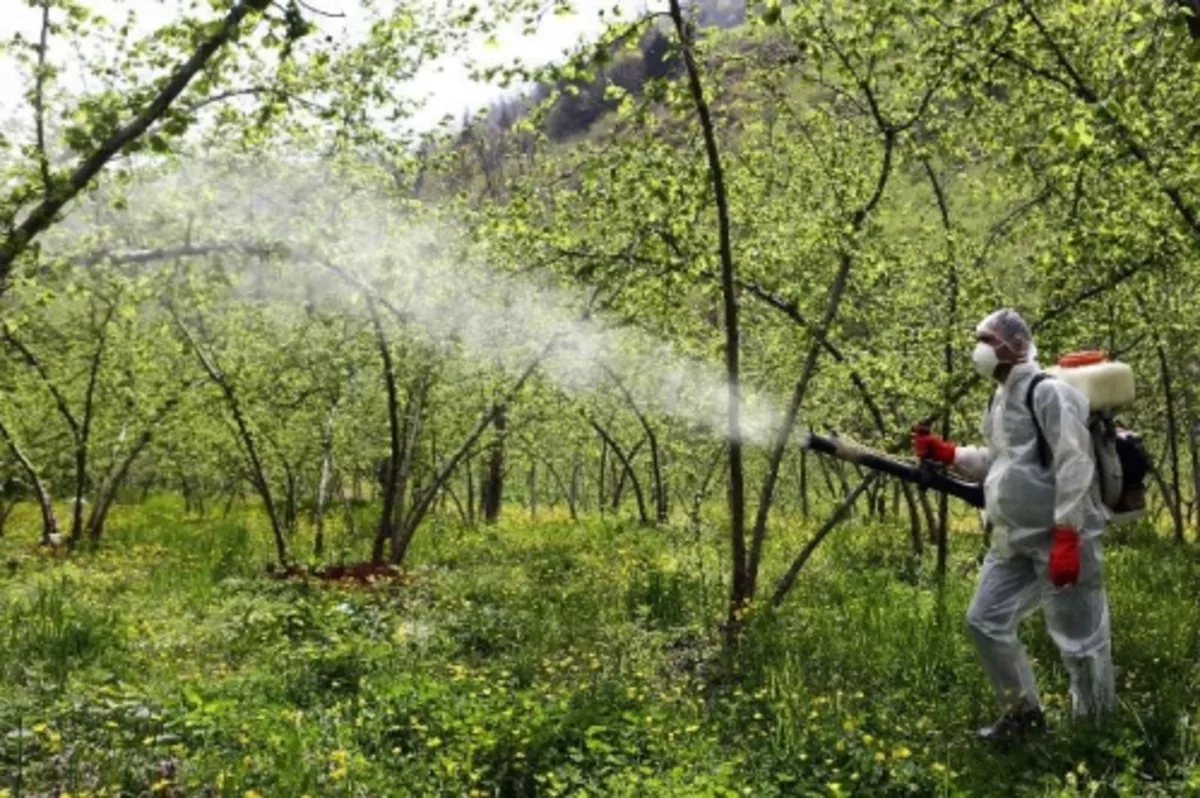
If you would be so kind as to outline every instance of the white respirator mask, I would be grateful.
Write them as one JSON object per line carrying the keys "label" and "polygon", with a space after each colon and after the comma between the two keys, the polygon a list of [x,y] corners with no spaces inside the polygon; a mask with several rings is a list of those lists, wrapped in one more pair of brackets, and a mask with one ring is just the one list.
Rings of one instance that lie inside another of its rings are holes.
{"label": "white respirator mask", "polygon": [[976,370],[982,377],[992,377],[999,363],[998,355],[995,349],[991,346],[982,342],[978,342],[974,350],[972,356],[973,363]]}

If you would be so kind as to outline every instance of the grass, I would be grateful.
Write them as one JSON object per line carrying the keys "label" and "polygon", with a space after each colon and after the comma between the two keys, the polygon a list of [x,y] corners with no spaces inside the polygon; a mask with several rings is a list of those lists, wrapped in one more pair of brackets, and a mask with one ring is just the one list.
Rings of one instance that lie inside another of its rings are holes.
{"label": "grass", "polygon": [[[961,624],[973,586],[978,539],[956,536],[952,572],[943,590],[906,559],[904,530],[859,523],[836,532],[811,562],[780,613],[755,616],[734,662],[722,658],[713,631],[722,612],[725,553],[717,530],[645,530],[610,519],[573,525],[548,515],[534,526],[516,516],[491,530],[432,525],[421,532],[406,579],[361,589],[278,581],[261,576],[271,546],[260,520],[248,511],[225,520],[184,520],[177,502],[160,497],[114,517],[110,542],[101,552],[54,559],[36,552],[33,515],[19,517],[0,547],[0,794],[23,795],[852,795],[1174,795],[1200,792],[1195,716],[1200,700],[1200,608],[1195,600],[1198,564],[1193,554],[1149,535],[1110,541],[1107,563],[1122,708],[1103,730],[1072,728],[1064,718],[1066,677],[1038,615],[1023,628],[1049,706],[1054,733],[1039,743],[1004,752],[979,747],[968,732],[992,717],[993,704]],[[788,521],[773,540],[767,586],[811,528]],[[347,557],[359,554],[359,543],[333,540]]]}

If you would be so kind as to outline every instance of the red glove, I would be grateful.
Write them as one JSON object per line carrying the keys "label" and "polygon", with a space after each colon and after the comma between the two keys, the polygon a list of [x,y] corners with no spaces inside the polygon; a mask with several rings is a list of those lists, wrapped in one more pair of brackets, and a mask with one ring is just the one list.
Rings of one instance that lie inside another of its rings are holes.
{"label": "red glove", "polygon": [[920,459],[928,459],[948,465],[954,464],[956,448],[954,444],[944,440],[940,436],[932,434],[924,427],[914,427],[912,440],[914,453]]}
{"label": "red glove", "polygon": [[1061,526],[1056,526],[1053,531],[1053,540],[1049,558],[1049,577],[1052,583],[1059,588],[1077,583],[1079,574],[1079,558],[1080,536],[1078,532],[1071,527]]}

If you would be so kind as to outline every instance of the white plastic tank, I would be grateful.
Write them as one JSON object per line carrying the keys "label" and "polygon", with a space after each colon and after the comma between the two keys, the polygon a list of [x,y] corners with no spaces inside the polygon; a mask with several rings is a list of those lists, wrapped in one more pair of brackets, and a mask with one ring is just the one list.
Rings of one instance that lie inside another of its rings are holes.
{"label": "white plastic tank", "polygon": [[1057,365],[1044,369],[1049,374],[1073,386],[1088,398],[1092,412],[1118,409],[1132,403],[1135,397],[1135,387],[1133,371],[1127,364],[1109,360],[1103,352],[1086,352],[1064,356]]}

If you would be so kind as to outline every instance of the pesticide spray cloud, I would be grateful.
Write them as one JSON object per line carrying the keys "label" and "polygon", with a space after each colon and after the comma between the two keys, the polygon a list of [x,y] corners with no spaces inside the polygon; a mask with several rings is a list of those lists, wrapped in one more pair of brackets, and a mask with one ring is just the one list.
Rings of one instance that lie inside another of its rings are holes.
{"label": "pesticide spray cloud", "polygon": [[[435,209],[414,207],[387,195],[369,178],[322,163],[244,163],[216,165],[192,161],[178,170],[132,187],[123,211],[96,213],[83,229],[76,223],[63,230],[70,240],[95,239],[103,229],[140,229],[147,246],[169,246],[184,241],[241,247],[244,252],[273,251],[272,257],[247,256],[236,277],[245,290],[268,291],[273,299],[301,302],[316,299],[363,313],[368,292],[402,321],[408,333],[435,347],[459,351],[484,366],[498,366],[516,375],[540,356],[539,373],[565,394],[577,396],[614,385],[614,374],[644,411],[666,414],[718,436],[727,434],[728,385],[718,366],[682,356],[670,346],[636,329],[607,325],[601,316],[584,314],[595,292],[564,288],[529,273],[504,273],[488,266],[486,249],[470,239],[467,228]],[[770,401],[742,388],[741,435],[745,443],[769,445],[781,417]]]}

